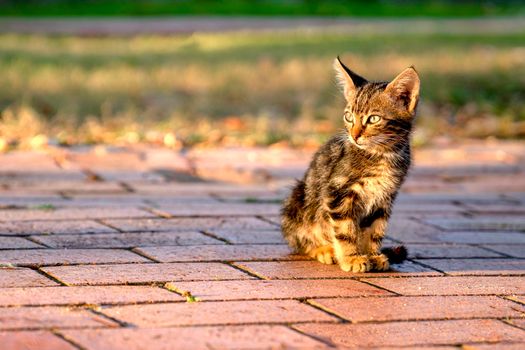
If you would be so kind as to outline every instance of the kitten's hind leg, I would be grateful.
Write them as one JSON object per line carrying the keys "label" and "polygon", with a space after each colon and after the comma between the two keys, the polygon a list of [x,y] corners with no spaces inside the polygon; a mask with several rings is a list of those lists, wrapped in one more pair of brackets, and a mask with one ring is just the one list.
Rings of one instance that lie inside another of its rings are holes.
{"label": "kitten's hind leg", "polygon": [[316,248],[315,248],[308,253],[309,256],[315,259],[324,264],[330,264],[328,265],[334,264],[335,260],[334,255],[334,250],[332,246],[330,245],[327,245]]}

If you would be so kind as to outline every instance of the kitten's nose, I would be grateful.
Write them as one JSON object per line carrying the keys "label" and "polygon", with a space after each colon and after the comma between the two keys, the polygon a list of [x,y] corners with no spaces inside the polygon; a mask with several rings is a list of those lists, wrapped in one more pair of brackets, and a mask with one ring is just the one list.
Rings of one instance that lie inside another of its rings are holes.
{"label": "kitten's nose", "polygon": [[352,137],[357,144],[358,142],[359,137],[360,139],[362,129],[358,127],[354,128],[353,128],[351,133],[352,135]]}

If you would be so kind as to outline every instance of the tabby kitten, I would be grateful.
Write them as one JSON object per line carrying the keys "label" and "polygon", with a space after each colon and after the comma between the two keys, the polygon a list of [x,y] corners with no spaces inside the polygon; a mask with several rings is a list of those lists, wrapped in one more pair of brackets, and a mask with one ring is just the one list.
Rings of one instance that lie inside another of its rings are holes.
{"label": "tabby kitten", "polygon": [[[395,197],[406,176],[410,163],[410,136],[419,96],[420,81],[417,73],[413,67],[405,69],[391,82],[370,82],[350,70],[337,58],[334,63],[338,81],[342,87],[347,104],[343,114],[346,131],[333,137],[317,151],[303,179],[296,184],[282,208],[282,233],[291,246],[301,253],[306,254],[325,264],[338,263],[342,270],[356,272],[389,270],[389,259],[385,254],[393,257],[392,250],[381,250],[381,244]],[[406,255],[401,260],[407,255],[402,248],[398,253]]]}

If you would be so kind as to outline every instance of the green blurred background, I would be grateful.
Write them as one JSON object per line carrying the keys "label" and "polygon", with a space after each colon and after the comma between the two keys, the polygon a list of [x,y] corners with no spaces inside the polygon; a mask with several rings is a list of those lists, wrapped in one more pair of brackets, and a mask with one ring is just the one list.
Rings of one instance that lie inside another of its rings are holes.
{"label": "green blurred background", "polygon": [[436,16],[456,17],[460,16],[515,15],[523,12],[525,6],[521,0],[427,0],[368,0],[364,1],[324,0],[227,0],[220,1],[206,0],[90,0],[0,0],[0,14],[10,16],[162,16],[185,15],[236,15],[293,16],[356,16],[379,17]]}
{"label": "green blurred background", "polygon": [[[32,1],[0,1],[0,29],[4,28],[0,36],[0,149],[35,147],[43,143],[66,145],[82,143],[129,144],[147,142],[176,148],[190,146],[250,146],[257,145],[316,146],[341,127],[341,111],[344,103],[335,85],[331,66],[333,58],[338,55],[353,69],[371,80],[389,80],[408,65],[415,65],[422,78],[422,98],[415,141],[419,146],[438,138],[492,137],[517,138],[525,136],[525,32],[522,1],[216,1],[68,1],[64,0]],[[10,29],[8,21],[21,21],[20,16],[35,20],[35,16],[58,16],[72,24],[71,16],[103,16],[107,24],[124,16],[144,16],[176,21],[180,18],[202,20],[198,15],[210,15],[205,29],[160,34],[140,31],[132,35],[113,35],[109,32],[88,32],[81,35],[25,33]],[[213,31],[214,21],[224,21],[223,14],[248,25],[255,14],[285,21],[292,16],[289,27]],[[344,21],[326,25],[306,25],[323,16],[336,16]],[[293,24],[298,17],[302,25]]]}

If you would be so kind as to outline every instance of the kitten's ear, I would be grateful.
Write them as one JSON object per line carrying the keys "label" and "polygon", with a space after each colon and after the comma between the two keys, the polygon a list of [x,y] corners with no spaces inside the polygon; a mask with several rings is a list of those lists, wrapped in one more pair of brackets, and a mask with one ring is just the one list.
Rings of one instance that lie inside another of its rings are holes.
{"label": "kitten's ear", "polygon": [[364,84],[368,81],[352,71],[342,63],[338,56],[334,61],[333,65],[336,72],[336,77],[338,84],[342,87],[344,95],[347,100],[354,94],[356,89]]}
{"label": "kitten's ear", "polygon": [[419,99],[420,81],[418,74],[412,65],[411,67],[407,68],[402,72],[392,81],[386,86],[385,92],[387,93],[396,100],[402,103],[409,113],[414,114]]}

